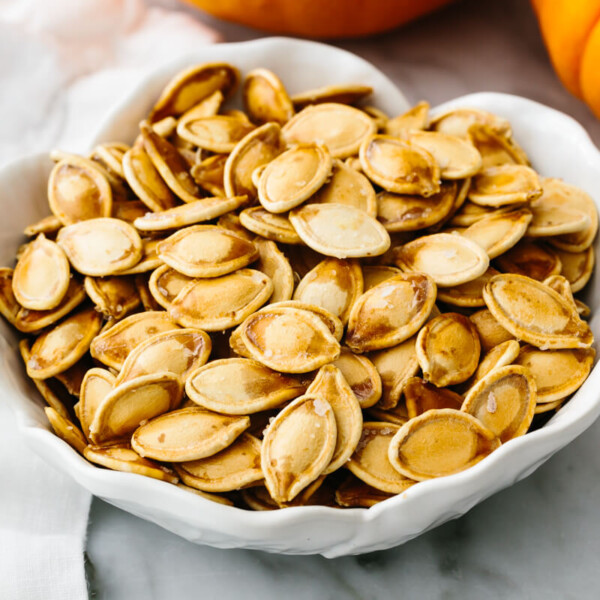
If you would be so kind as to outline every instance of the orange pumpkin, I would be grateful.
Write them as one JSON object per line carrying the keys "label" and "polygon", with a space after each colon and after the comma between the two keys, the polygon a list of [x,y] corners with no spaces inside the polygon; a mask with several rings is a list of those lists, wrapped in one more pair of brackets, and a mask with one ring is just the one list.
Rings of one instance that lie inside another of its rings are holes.
{"label": "orange pumpkin", "polygon": [[532,0],[539,21],[541,30],[553,64],[561,81],[569,91],[586,102],[598,117],[600,117],[600,0]]}
{"label": "orange pumpkin", "polygon": [[186,0],[213,15],[226,20],[272,32],[314,38],[338,38],[364,36],[391,29],[432,11],[448,3],[453,0]]}

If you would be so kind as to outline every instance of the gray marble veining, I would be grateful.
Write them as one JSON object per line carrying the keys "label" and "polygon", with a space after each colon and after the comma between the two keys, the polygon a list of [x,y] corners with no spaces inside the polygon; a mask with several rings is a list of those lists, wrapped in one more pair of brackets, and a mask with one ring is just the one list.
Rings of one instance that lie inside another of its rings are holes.
{"label": "gray marble veining", "polygon": [[[600,423],[595,424],[571,445],[557,454],[526,480],[476,506],[468,514],[395,549],[359,556],[328,560],[318,556],[308,557],[279,556],[244,550],[219,550],[195,545],[97,500],[93,501],[87,549],[91,597],[97,600],[149,600],[205,598],[222,600],[287,598],[291,600],[400,599],[480,600],[495,599],[594,600],[599,597],[597,575],[600,552]],[[600,144],[600,124],[585,107],[562,88],[551,69],[528,1],[482,2],[474,0],[457,4],[403,29],[374,39],[343,42],[338,44],[368,59],[398,83],[411,102],[426,98],[433,104],[473,91],[492,90],[523,95],[565,111],[583,123],[596,143]],[[228,41],[257,38],[258,32],[206,18],[208,24],[220,30]],[[153,4],[175,7],[175,0],[154,0]]]}

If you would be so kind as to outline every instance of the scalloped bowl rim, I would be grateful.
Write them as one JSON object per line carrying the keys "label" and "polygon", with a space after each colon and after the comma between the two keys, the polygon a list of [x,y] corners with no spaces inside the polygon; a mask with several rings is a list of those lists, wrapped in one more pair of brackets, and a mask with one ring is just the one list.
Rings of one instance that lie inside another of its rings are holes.
{"label": "scalloped bowl rim", "polygon": [[[33,402],[24,392],[15,351],[2,335],[0,339],[1,369],[7,374],[12,389],[4,389],[16,415],[18,427],[28,444],[45,459],[70,475],[81,485],[107,501],[154,522],[192,541],[224,548],[256,548],[269,551],[297,554],[319,553],[331,557],[389,548],[402,543],[449,519],[462,515],[474,505],[495,492],[525,477],[591,425],[600,413],[600,370],[596,365],[588,379],[567,405],[538,430],[508,442],[478,464],[461,473],[419,483],[401,494],[367,509],[336,509],[318,506],[296,507],[272,512],[253,512],[213,503],[166,483],[137,475],[100,469],[89,463],[50,431],[38,401]],[[585,156],[587,169],[600,173],[600,153],[582,126],[569,116],[533,101],[506,94],[484,92],[460,97],[436,107],[434,113],[460,106],[481,107],[502,115],[524,113],[539,124],[553,125],[561,140]],[[200,51],[163,67],[140,85],[111,113],[100,128],[95,140],[106,140],[114,126],[148,91],[185,64],[207,60],[205,52]],[[236,47],[257,48],[261,51],[278,46],[329,55],[350,55],[344,51],[323,44],[282,38],[270,38],[259,41],[211,46],[211,57],[219,48]],[[46,155],[36,155],[10,163],[0,170],[0,182],[17,173],[48,160]],[[395,98],[401,112],[404,98],[399,91]],[[518,462],[525,451],[528,459],[524,469]],[[385,81],[385,77],[369,65]],[[593,200],[600,205],[597,194]]]}

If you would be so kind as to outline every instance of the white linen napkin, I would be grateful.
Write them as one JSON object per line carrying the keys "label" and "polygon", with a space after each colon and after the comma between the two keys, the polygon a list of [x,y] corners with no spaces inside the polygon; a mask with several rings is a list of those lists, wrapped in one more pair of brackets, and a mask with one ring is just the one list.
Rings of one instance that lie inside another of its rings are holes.
{"label": "white linen napkin", "polygon": [[[220,41],[217,34],[184,13],[148,7],[140,0],[0,0],[0,166],[19,156],[57,147],[68,151],[85,152],[98,124],[112,106],[150,70],[201,45]],[[82,600],[87,598],[83,554],[90,499],[90,495],[67,477],[55,471],[30,451],[21,440],[10,410],[0,397],[0,591],[1,600]]]}

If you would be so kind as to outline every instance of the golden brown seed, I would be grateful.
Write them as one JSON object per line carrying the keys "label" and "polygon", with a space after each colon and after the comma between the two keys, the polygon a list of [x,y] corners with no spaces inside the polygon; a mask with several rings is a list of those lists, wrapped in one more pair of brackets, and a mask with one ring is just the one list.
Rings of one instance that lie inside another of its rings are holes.
{"label": "golden brown seed", "polygon": [[458,394],[449,389],[436,387],[432,384],[418,377],[412,377],[406,381],[403,391],[408,417],[410,419],[414,418],[429,410],[449,408],[457,410],[460,410],[464,399]]}
{"label": "golden brown seed", "polygon": [[297,111],[309,105],[330,102],[345,104],[354,104],[360,100],[372,94],[373,88],[367,85],[348,83],[330,85],[296,94],[291,97],[292,103]]}
{"label": "golden brown seed", "polygon": [[443,288],[438,288],[438,300],[454,306],[467,307],[484,307],[485,303],[483,296],[483,289],[487,282],[495,275],[499,273],[497,270],[489,266],[485,273],[479,277],[466,283],[451,287]]}
{"label": "golden brown seed", "polygon": [[168,310],[172,302],[182,289],[194,279],[179,273],[167,265],[163,265],[155,270],[151,275],[148,284],[149,290],[153,298],[159,305]]}
{"label": "golden brown seed", "polygon": [[132,267],[138,263],[142,256],[142,241],[135,229],[126,222],[111,218],[102,218],[83,221],[62,228],[58,233],[57,240],[58,245],[63,249],[73,267],[82,274],[94,276],[105,276],[114,274]]}
{"label": "golden brown seed", "polygon": [[561,263],[557,253],[549,247],[538,242],[525,239],[495,260],[500,270],[510,273],[514,273],[530,277],[539,281],[543,281],[552,275],[560,274],[561,270]]}
{"label": "golden brown seed", "polygon": [[375,133],[376,125],[370,117],[358,109],[338,103],[323,103],[306,107],[286,123],[282,130],[282,135],[289,145],[301,143],[320,143],[326,146],[333,158],[346,158],[357,153],[363,140]]}
{"label": "golden brown seed", "polygon": [[526,234],[533,215],[530,210],[524,208],[509,212],[490,215],[478,221],[462,232],[463,236],[479,244],[486,252],[491,260],[504,253],[515,245]]}
{"label": "golden brown seed", "polygon": [[[55,323],[68,314],[85,300],[86,296],[84,288],[78,280],[73,278],[70,282],[68,289],[60,304],[53,309],[45,311],[41,311],[31,310],[19,307],[14,324],[18,330],[27,333],[36,332]],[[0,300],[0,305],[4,301]]]}
{"label": "golden brown seed", "polygon": [[455,286],[474,280],[483,275],[489,266],[489,259],[485,251],[476,243],[458,234],[439,233],[421,237],[398,248],[395,255],[395,262],[403,271],[426,273],[441,287]]}
{"label": "golden brown seed", "polygon": [[310,203],[331,203],[351,205],[364,211],[372,217],[377,217],[377,202],[374,188],[368,179],[361,173],[337,159],[334,159],[331,174],[328,180],[310,199]]}
{"label": "golden brown seed", "polygon": [[458,191],[456,182],[442,184],[440,191],[436,194],[428,197],[404,195],[383,191],[377,195],[377,218],[389,232],[413,231],[432,226],[447,218],[455,206],[455,201]]}
{"label": "golden brown seed", "polygon": [[579,318],[575,307],[554,290],[531,278],[514,274],[501,274],[493,277],[486,285],[483,292],[487,307],[501,325],[517,338],[543,349],[578,348],[590,346],[594,338],[587,324]]}
{"label": "golden brown seed", "polygon": [[102,316],[92,308],[88,308],[70,316],[52,329],[46,331],[37,338],[31,348],[31,354],[27,363],[27,374],[34,379],[46,379],[64,371],[75,364],[88,350],[92,341],[99,331],[102,323]]}
{"label": "golden brown seed", "polygon": [[177,483],[177,487],[187,492],[203,498],[209,501],[228,506],[234,506],[233,502],[227,498],[223,496],[219,496],[218,494],[207,493],[193,488],[181,483]]}
{"label": "golden brown seed", "polygon": [[473,176],[478,173],[482,165],[481,155],[471,143],[458,137],[438,132],[424,131],[413,131],[408,134],[408,139],[411,143],[428,151],[433,157],[440,169],[440,176],[445,179],[460,179]]}
{"label": "golden brown seed", "polygon": [[273,213],[282,213],[298,206],[313,195],[325,182],[330,174],[332,166],[331,156],[325,147],[314,144],[299,144],[281,154],[268,163],[261,172],[258,184],[258,196],[263,207]]}
{"label": "golden brown seed", "polygon": [[428,152],[420,147],[390,136],[378,135],[372,135],[365,138],[360,148],[359,155],[363,171],[371,180],[390,192],[401,194],[414,194],[427,197],[440,192],[440,170],[433,156]]}
{"label": "golden brown seed", "polygon": [[5,268],[0,268],[0,313],[14,326],[16,326],[17,315],[21,307],[15,297],[12,286],[14,269],[3,267]]}
{"label": "golden brown seed", "polygon": [[316,305],[322,307],[340,319],[343,325],[347,324],[352,307],[363,291],[363,276],[359,263],[355,260],[327,258],[306,274],[297,287],[294,293],[294,300]]}
{"label": "golden brown seed", "polygon": [[49,310],[58,306],[66,294],[70,281],[70,269],[68,260],[63,250],[54,242],[46,238],[43,234],[39,234],[37,238],[29,244],[17,262],[13,275],[12,282],[13,292],[19,304],[25,308],[33,310]]}
{"label": "golden brown seed", "polygon": [[202,188],[214,196],[225,196],[224,183],[224,170],[228,155],[214,155],[195,163],[192,167],[190,172],[196,183]]}
{"label": "golden brown seed", "polygon": [[451,409],[440,409],[429,411],[409,421],[399,429],[389,444],[388,456],[392,465],[400,474],[418,481],[450,475],[464,470],[479,462],[501,445],[500,440],[476,418],[462,411]]}
{"label": "golden brown seed", "polygon": [[182,205],[156,213],[147,213],[135,219],[133,223],[136,229],[143,231],[160,231],[179,228],[214,219],[242,206],[247,200],[246,196],[227,198],[221,197],[205,198],[192,203]]}
{"label": "golden brown seed", "polygon": [[99,278],[87,277],[83,280],[86,293],[95,304],[97,309],[104,314],[107,318],[120,319],[124,317],[138,306],[141,301],[137,289],[133,280],[127,277],[116,277]]}
{"label": "golden brown seed", "polygon": [[306,387],[296,379],[274,371],[254,360],[243,358],[230,358],[232,359],[213,360],[208,364],[194,370],[190,375],[186,383],[186,392],[189,398],[202,407],[224,414],[235,415],[248,415],[278,407],[304,393]]}
{"label": "golden brown seed", "polygon": [[394,346],[406,340],[420,329],[432,310],[436,296],[436,285],[429,276],[417,273],[405,273],[387,280],[360,296],[353,306],[349,320],[345,343],[354,351],[360,353]]}
{"label": "golden brown seed", "polygon": [[263,473],[261,467],[261,443],[258,439],[247,433],[244,433],[231,445],[215,455],[199,460],[181,463],[177,463],[175,467],[183,482],[194,489],[211,492],[224,492],[236,490],[251,485],[255,485],[263,479]]}
{"label": "golden brown seed", "polygon": [[469,200],[479,205],[497,207],[533,200],[542,194],[542,187],[537,174],[529,167],[522,165],[500,165],[486,168],[474,177],[468,195]]}
{"label": "golden brown seed", "polygon": [[359,479],[350,474],[347,479],[343,481],[337,489],[335,496],[337,504],[343,507],[354,508],[369,508],[387,499],[393,497],[393,495],[379,490],[363,482]]}
{"label": "golden brown seed", "polygon": [[278,502],[288,502],[294,499],[301,491],[318,478],[330,463],[336,446],[337,432],[335,415],[329,403],[319,397],[304,395],[295,400],[278,414],[268,427],[263,440],[261,455],[261,463],[266,485],[272,498]]}
{"label": "golden brown seed", "polygon": [[101,444],[113,440],[117,440],[133,432],[141,423],[178,407],[181,401],[183,390],[178,377],[170,373],[159,372],[133,379],[115,387],[104,399],[96,409],[93,420],[90,425],[90,438],[96,444]]}
{"label": "golden brown seed", "polygon": [[391,241],[388,233],[378,221],[363,211],[350,205],[328,203],[324,204],[306,204],[290,212],[290,220],[294,228],[304,243],[316,251],[327,256],[333,256],[339,258],[376,256],[385,253],[390,246]]}
{"label": "golden brown seed", "polygon": [[261,206],[244,209],[240,214],[240,222],[246,229],[273,241],[288,244],[303,244],[290,221],[286,215],[273,214],[266,210]]}
{"label": "golden brown seed", "polygon": [[218,226],[210,225],[196,225],[181,229],[158,244],[158,254],[161,260],[177,271],[189,277],[218,277],[232,272],[244,267],[258,258],[258,251],[253,244],[229,231]]}
{"label": "golden brown seed", "polygon": [[81,424],[82,430],[86,438],[89,439],[89,428],[94,419],[95,414],[99,406],[114,388],[116,378],[108,370],[97,368],[93,368],[88,370],[81,384],[78,416]]}
{"label": "golden brown seed", "polygon": [[180,119],[177,126],[177,134],[183,139],[200,148],[217,153],[229,153],[242,138],[255,129],[254,125],[248,121],[234,116],[220,115],[201,117],[187,116]]}
{"label": "golden brown seed", "polygon": [[476,312],[469,317],[475,326],[480,338],[483,350],[487,352],[494,347],[506,341],[515,339],[513,335],[503,327],[487,308]]}
{"label": "golden brown seed", "polygon": [[590,348],[555,350],[540,350],[531,346],[524,345],[514,363],[529,369],[536,383],[537,391],[537,404],[550,403],[564,399],[577,390],[583,383],[591,371],[595,355],[595,350]]}
{"label": "golden brown seed", "polygon": [[158,172],[144,148],[140,146],[135,146],[126,152],[123,161],[124,174],[127,182],[138,198],[153,212],[158,212],[175,206],[175,197]]}
{"label": "golden brown seed", "polygon": [[92,218],[107,217],[111,216],[112,202],[112,189],[102,169],[86,158],[69,155],[54,166],[48,181],[48,197],[51,211],[64,225],[68,225]]}
{"label": "golden brown seed", "polygon": [[510,164],[514,164],[529,165],[528,158],[521,148],[520,149],[511,137],[504,132],[501,132],[488,124],[478,123],[473,123],[468,130],[468,138],[479,152],[482,158],[482,167],[484,168],[501,165]]}
{"label": "golden brown seed", "polygon": [[286,257],[278,248],[276,244],[272,241],[258,238],[253,242],[259,253],[259,259],[255,264],[255,268],[263,273],[272,280],[273,288],[273,292],[269,300],[272,303],[290,300],[292,297],[294,289],[294,277],[292,269]]}
{"label": "golden brown seed", "polygon": [[573,253],[557,249],[553,250],[560,260],[561,266],[561,273],[570,283],[572,292],[575,293],[583,289],[588,282],[593,272],[595,261],[595,254],[593,246],[582,252]]}
{"label": "golden brown seed", "polygon": [[476,371],[467,383],[468,387],[467,392],[477,383],[487,375],[497,369],[515,363],[520,351],[519,343],[515,340],[508,340],[491,348],[483,357]]}
{"label": "golden brown seed", "polygon": [[399,428],[396,424],[385,422],[364,422],[361,437],[356,450],[348,463],[347,467],[354,475],[367,484],[379,490],[393,494],[400,494],[416,482],[403,476],[394,469],[388,458],[389,443]]}
{"label": "golden brown seed", "polygon": [[191,67],[177,74],[164,88],[150,115],[151,122],[155,122],[170,116],[178,116],[209,97],[217,91],[221,92],[223,96],[227,97],[233,93],[239,82],[239,71],[234,67],[226,63],[207,63]]}
{"label": "golden brown seed", "polygon": [[471,126],[474,124],[486,125],[496,132],[507,137],[511,135],[511,130],[510,123],[505,119],[489,112],[480,109],[466,108],[460,108],[451,110],[436,116],[431,120],[431,127],[433,130],[461,137],[467,137]]}
{"label": "golden brown seed", "polygon": [[214,455],[232,444],[235,440],[251,423],[247,416],[233,417],[218,414],[196,407],[176,410],[155,418],[137,428],[131,438],[132,448],[142,456],[168,462],[182,462],[196,460]]}
{"label": "golden brown seed", "polygon": [[233,273],[216,278],[193,280],[183,288],[171,303],[168,309],[169,316],[182,326],[202,329],[206,331],[220,331],[237,325],[263,305],[273,293],[273,285],[270,279],[259,271],[248,269],[240,269]]}
{"label": "golden brown seed", "polygon": [[273,72],[263,68],[258,68],[249,72],[244,80],[243,98],[245,109],[252,121],[261,124],[269,122],[275,122],[282,126],[295,114],[294,107],[282,82]]}
{"label": "golden brown seed", "polygon": [[82,454],[87,445],[87,442],[80,429],[71,421],[63,416],[51,407],[45,407],[44,411],[56,435],[72,447],[78,452]]}
{"label": "golden brown seed", "polygon": [[403,273],[399,268],[382,265],[365,265],[362,267],[363,275],[363,291],[365,292],[385,281]]}
{"label": "golden brown seed", "polygon": [[406,112],[391,119],[387,120],[383,128],[386,135],[397,137],[403,137],[408,131],[423,130],[427,128],[429,117],[429,110],[430,106],[428,102],[421,101]]}
{"label": "golden brown seed", "polygon": [[416,353],[416,335],[393,347],[369,353],[368,357],[372,362],[380,376],[382,384],[382,397],[377,407],[386,410],[397,406],[406,382],[417,374],[419,370],[419,365]]}
{"label": "golden brown seed", "polygon": [[475,371],[479,363],[480,347],[480,341],[476,328],[466,316],[456,313],[444,313],[425,324],[418,333],[416,344],[417,357],[425,378],[438,387],[452,385],[466,381]]}
{"label": "golden brown seed", "polygon": [[526,433],[532,421],[536,404],[536,382],[530,370],[521,366],[509,365],[492,371],[481,380],[470,390],[466,396],[461,410],[474,416],[500,439],[502,443]]}
{"label": "golden brown seed", "polygon": [[159,333],[179,329],[178,325],[163,311],[149,311],[132,315],[120,321],[110,328],[105,330],[93,340],[90,350],[93,357],[110,367],[120,370],[130,352],[149,337]]}
{"label": "golden brown seed", "polygon": [[101,447],[95,446],[87,446],[83,452],[85,458],[91,462],[105,467],[114,470],[138,474],[168,482],[174,484],[178,482],[178,478],[172,470],[155,462],[141,457],[127,445],[121,446],[115,445]]}
{"label": "golden brown seed", "polygon": [[257,191],[252,181],[252,174],[256,168],[268,163],[284,151],[285,147],[281,137],[281,127],[277,124],[272,122],[265,124],[251,132],[238,143],[227,159],[224,170],[224,188],[226,196],[246,195],[252,199],[256,198]]}
{"label": "golden brown seed", "polygon": [[328,328],[318,316],[307,310],[290,306],[283,306],[279,303],[264,309],[250,316],[245,320],[240,329],[241,338],[247,350],[252,357],[268,367],[286,373],[305,373],[337,359],[340,353],[340,345]]}
{"label": "golden brown seed", "polygon": [[334,452],[329,464],[323,472],[324,475],[331,473],[345,464],[354,452],[361,436],[363,421],[361,407],[356,397],[339,368],[332,365],[325,365],[319,369],[316,377],[307,390],[307,395],[324,400],[328,403],[333,411],[336,421],[337,439]]}
{"label": "golden brown seed", "polygon": [[125,361],[117,379],[117,384],[144,375],[159,371],[163,371],[178,375],[183,384],[191,372],[206,363],[211,352],[212,344],[209,336],[204,331],[193,329],[176,329],[154,335],[143,341],[132,350]]}
{"label": "golden brown seed", "polygon": [[359,403],[362,409],[368,408],[376,404],[380,398],[382,393],[382,389],[381,378],[374,365],[369,359],[364,356],[354,354],[349,349],[342,347],[340,357],[331,363],[339,369],[351,388]]}
{"label": "golden brown seed", "polygon": [[57,232],[63,224],[55,215],[50,215],[39,220],[29,225],[24,229],[23,233],[27,236],[31,237],[36,236],[41,233],[46,234],[53,234]]}
{"label": "golden brown seed", "polygon": [[112,218],[120,219],[132,224],[136,219],[141,217],[148,213],[148,208],[143,202],[136,200],[120,200],[114,202],[111,214]]}

